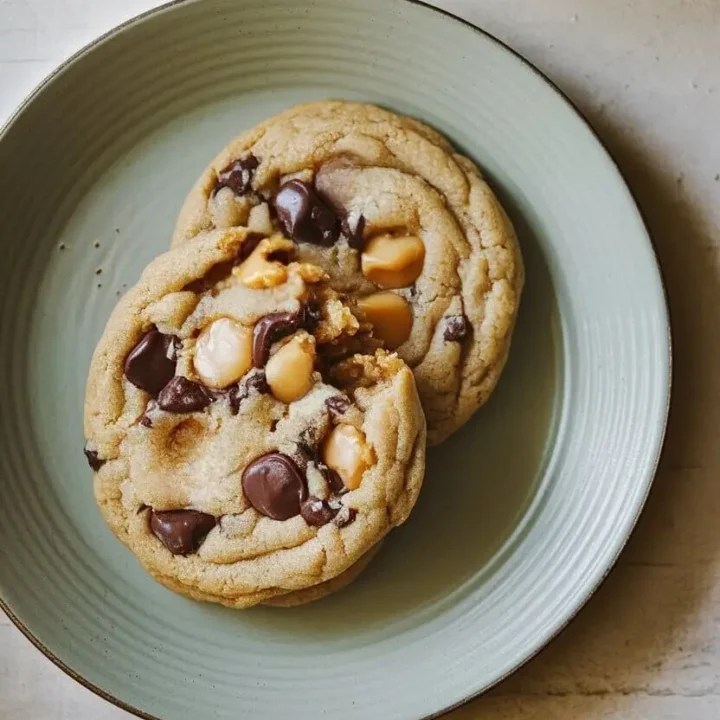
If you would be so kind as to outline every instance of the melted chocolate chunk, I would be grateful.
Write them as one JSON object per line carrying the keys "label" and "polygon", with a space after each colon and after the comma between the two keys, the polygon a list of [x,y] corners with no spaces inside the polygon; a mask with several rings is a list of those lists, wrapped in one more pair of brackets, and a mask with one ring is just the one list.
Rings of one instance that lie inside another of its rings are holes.
{"label": "melted chocolate chunk", "polygon": [[150,413],[157,409],[158,404],[156,399],[151,399],[148,403],[146,407],[144,415],[139,419],[139,424],[147,428],[151,428],[153,426],[151,416],[150,418]]}
{"label": "melted chocolate chunk", "polygon": [[469,331],[469,323],[467,317],[464,315],[456,315],[452,316],[448,316],[445,321],[444,340],[447,341],[458,342],[464,339],[467,335]]}
{"label": "melted chocolate chunk", "polygon": [[307,473],[307,468],[309,463],[315,460],[316,454],[311,446],[301,441],[296,444],[296,450],[293,454],[293,459],[298,467],[303,473]]}
{"label": "melted chocolate chunk", "polygon": [[183,555],[195,552],[200,546],[207,535],[216,526],[216,518],[208,514],[193,510],[158,511],[150,510],[150,527],[153,533],[165,546],[171,553]]}
{"label": "melted chocolate chunk", "polygon": [[317,459],[317,451],[312,442],[306,429],[301,435],[301,440],[297,444],[298,450],[307,456],[308,461]]}
{"label": "melted chocolate chunk", "polygon": [[309,332],[313,332],[319,324],[322,318],[322,309],[318,303],[314,301],[311,301],[303,307],[302,314],[302,327]]}
{"label": "melted chocolate chunk", "polygon": [[356,519],[357,513],[355,509],[345,506],[343,506],[334,518],[334,523],[338,528],[342,528],[352,523]]}
{"label": "melted chocolate chunk", "polygon": [[172,378],[175,374],[178,339],[174,336],[164,335],[154,328],[147,332],[126,358],[124,366],[124,373],[127,379],[135,386],[156,396]]}
{"label": "melted chocolate chunk", "polygon": [[336,419],[340,417],[348,410],[352,403],[349,398],[344,395],[336,395],[325,400],[325,404],[331,416]]}
{"label": "melted chocolate chunk", "polygon": [[245,384],[246,392],[246,396],[249,395],[252,390],[259,394],[265,394],[271,392],[264,372],[256,372],[248,378]]}
{"label": "melted chocolate chunk", "polygon": [[261,514],[276,520],[286,520],[299,514],[302,502],[307,494],[307,490],[305,480],[295,462],[289,456],[279,453],[270,453],[256,459],[245,468],[242,477],[242,487],[248,502]]}
{"label": "melted chocolate chunk", "polygon": [[255,326],[253,338],[253,365],[257,368],[263,368],[268,361],[272,344],[281,338],[295,332],[300,326],[302,318],[302,313],[280,312],[264,316]]}
{"label": "melted chocolate chunk", "polygon": [[249,233],[243,242],[238,253],[237,263],[242,262],[249,257],[264,237],[261,233]]}
{"label": "melted chocolate chunk", "polygon": [[364,243],[364,239],[363,235],[366,223],[364,216],[360,214],[354,224],[346,213],[340,220],[342,232],[346,237],[348,241],[348,245],[352,248],[358,250],[362,250]]}
{"label": "melted chocolate chunk", "polygon": [[255,171],[259,165],[259,161],[254,155],[250,154],[245,157],[232,162],[218,173],[218,178],[215,186],[212,192],[213,197],[222,187],[228,187],[238,196],[246,195],[252,191],[252,182]]}
{"label": "melted chocolate chunk", "polygon": [[189,413],[202,410],[212,402],[213,396],[207,388],[182,376],[174,376],[159,394],[157,400],[159,407],[163,410],[175,413]]}
{"label": "melted chocolate chunk", "polygon": [[307,524],[315,527],[319,527],[328,523],[338,514],[340,507],[335,503],[331,504],[314,496],[310,496],[301,504],[300,513]]}
{"label": "melted chocolate chunk", "polygon": [[83,449],[83,451],[89,465],[93,471],[97,472],[102,466],[106,461],[100,458],[97,451],[89,448],[88,443],[86,443]]}
{"label": "melted chocolate chunk", "polygon": [[341,495],[347,492],[343,482],[339,474],[334,470],[323,464],[318,467],[323,474],[331,492],[337,495]]}
{"label": "melted chocolate chunk", "polygon": [[263,371],[258,371],[248,377],[246,381],[242,384],[236,384],[222,390],[213,391],[216,397],[227,397],[230,405],[231,413],[236,416],[240,409],[242,403],[253,391],[259,394],[264,394],[269,392],[269,388]]}
{"label": "melted chocolate chunk", "polygon": [[280,187],[273,200],[273,204],[279,221],[287,235],[297,242],[303,242],[328,247],[333,245],[339,237],[340,225],[338,218],[333,209],[322,200],[310,183],[295,179],[287,182]]}

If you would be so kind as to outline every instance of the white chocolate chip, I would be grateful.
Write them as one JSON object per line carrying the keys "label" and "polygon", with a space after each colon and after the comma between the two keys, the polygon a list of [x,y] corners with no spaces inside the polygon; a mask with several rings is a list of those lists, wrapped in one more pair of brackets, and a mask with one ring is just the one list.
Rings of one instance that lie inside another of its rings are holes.
{"label": "white chocolate chip", "polygon": [[340,424],[335,427],[325,440],[322,451],[322,458],[326,465],[337,472],[348,490],[356,490],[360,485],[364,472],[375,463],[374,451],[367,445],[365,436],[361,431],[349,424]]}
{"label": "white chocolate chip", "polygon": [[412,285],[422,272],[425,254],[425,245],[417,236],[404,236],[396,237],[389,235],[380,235],[369,240],[364,247],[361,258],[361,266],[363,274],[372,282],[383,288],[400,288]]}
{"label": "white chocolate chip", "polygon": [[315,340],[306,333],[298,333],[293,337],[271,356],[265,367],[266,379],[274,397],[282,402],[289,404],[305,396],[314,385]]}
{"label": "white chocolate chip", "polygon": [[401,346],[409,337],[412,329],[413,319],[411,308],[407,301],[400,295],[390,292],[380,292],[357,299],[357,308],[363,313],[365,319],[373,325],[373,335],[382,341],[388,349],[393,350]]}
{"label": "white chocolate chip", "polygon": [[213,388],[223,388],[239,380],[252,367],[252,348],[253,334],[252,330],[228,318],[220,318],[205,328],[197,339],[194,351],[194,369],[204,384]]}

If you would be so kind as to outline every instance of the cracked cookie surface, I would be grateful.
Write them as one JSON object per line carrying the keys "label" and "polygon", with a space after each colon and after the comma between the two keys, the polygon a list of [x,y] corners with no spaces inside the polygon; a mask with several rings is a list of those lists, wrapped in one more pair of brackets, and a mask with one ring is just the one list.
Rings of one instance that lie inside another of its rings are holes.
{"label": "cracked cookie surface", "polygon": [[347,296],[358,312],[374,325],[374,336],[412,367],[427,420],[429,444],[438,444],[458,428],[486,401],[497,383],[507,357],[523,282],[523,265],[514,231],[504,210],[474,164],[455,150],[439,133],[417,121],[368,104],[324,101],[297,106],[266,120],[233,140],[209,165],[190,192],[179,215],[172,245],[185,245],[199,233],[214,228],[244,226],[263,233],[279,232],[296,243],[299,258],[323,268],[333,287]]}
{"label": "cracked cookie surface", "polygon": [[395,355],[374,347],[365,323],[346,305],[318,266],[302,261],[293,244],[276,235],[260,237],[243,229],[211,231],[153,261],[115,309],[91,361],[85,404],[86,455],[94,473],[95,497],[106,521],[152,575],[167,587],[195,598],[241,608],[264,602],[287,605],[315,599],[348,583],[368,562],[387,532],[407,519],[418,495],[423,478],[426,428],[411,370]]}

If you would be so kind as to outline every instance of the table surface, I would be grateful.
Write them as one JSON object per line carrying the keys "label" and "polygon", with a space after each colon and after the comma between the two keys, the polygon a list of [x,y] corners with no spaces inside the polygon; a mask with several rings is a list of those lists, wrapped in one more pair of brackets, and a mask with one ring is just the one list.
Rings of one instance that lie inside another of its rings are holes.
{"label": "table surface", "polygon": [[[716,720],[720,717],[720,447],[715,434],[720,424],[720,80],[720,3],[715,0],[445,0],[435,3],[482,26],[514,47],[554,79],[575,101],[604,138],[634,190],[651,228],[667,281],[674,330],[675,362],[674,396],[667,443],[657,480],[638,527],[612,574],[579,616],[546,650],[494,690],[448,716],[452,720],[593,720],[597,719]],[[149,0],[0,0],[0,123],[56,64],[112,26],[159,3]],[[131,717],[78,685],[49,662],[0,614],[0,719],[5,720],[127,720]]]}

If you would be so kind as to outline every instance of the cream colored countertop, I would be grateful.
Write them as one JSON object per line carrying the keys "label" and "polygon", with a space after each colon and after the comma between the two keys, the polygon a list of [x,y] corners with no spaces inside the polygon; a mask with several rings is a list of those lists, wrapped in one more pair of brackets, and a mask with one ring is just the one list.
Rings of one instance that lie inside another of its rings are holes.
{"label": "cream colored countertop", "polygon": [[[718,720],[720,716],[720,364],[720,0],[445,0],[436,3],[478,24],[509,43],[554,79],[578,104],[598,130],[622,167],[647,217],[666,276],[674,328],[675,383],[669,435],[659,475],[638,529],[609,579],[566,631],[546,650],[498,688],[448,716],[453,720]],[[0,0],[0,122],[62,59],[120,21],[160,3],[149,0]],[[94,696],[55,668],[4,617],[0,615],[0,719],[5,720],[118,720],[131,717]]]}

